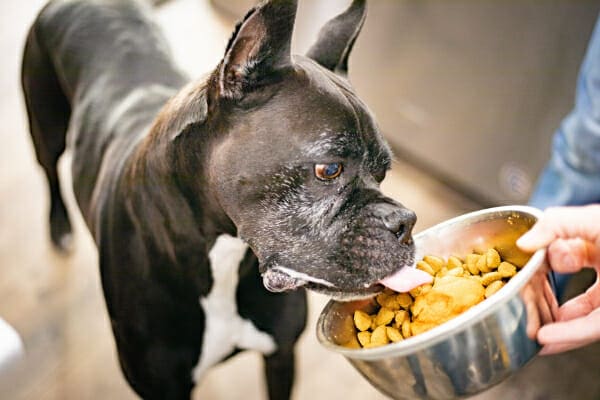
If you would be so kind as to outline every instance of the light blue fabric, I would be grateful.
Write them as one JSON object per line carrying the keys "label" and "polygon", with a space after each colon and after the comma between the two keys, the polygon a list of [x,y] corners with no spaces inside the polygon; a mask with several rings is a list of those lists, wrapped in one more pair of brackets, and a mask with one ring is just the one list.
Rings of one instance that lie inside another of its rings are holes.
{"label": "light blue fabric", "polygon": [[[564,119],[554,135],[552,153],[551,158],[540,176],[535,189],[528,204],[543,209],[551,206],[572,205],[580,205],[600,202],[600,17],[597,22],[589,43],[586,54],[579,72],[575,96],[575,106],[568,116]],[[569,275],[556,274],[557,294],[560,298],[568,281]]]}
{"label": "light blue fabric", "polygon": [[543,209],[550,206],[569,205],[580,205],[600,202],[600,18],[592,35],[579,75],[577,84],[574,109],[562,122],[555,134],[553,142],[552,157],[542,173],[530,200],[530,205]]}

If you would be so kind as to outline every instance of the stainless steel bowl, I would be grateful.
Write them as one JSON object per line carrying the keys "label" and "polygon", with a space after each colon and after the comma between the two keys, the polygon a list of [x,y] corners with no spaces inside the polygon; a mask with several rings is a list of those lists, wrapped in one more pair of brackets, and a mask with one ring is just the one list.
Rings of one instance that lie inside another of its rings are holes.
{"label": "stainless steel bowl", "polygon": [[342,355],[375,387],[386,395],[396,399],[450,399],[470,396],[485,390],[498,383],[517,371],[538,353],[540,346],[533,338],[540,324],[552,321],[558,306],[548,278],[548,270],[545,260],[545,250],[539,250],[533,255],[524,253],[516,247],[515,241],[534,224],[541,212],[537,209],[525,206],[505,206],[477,211],[449,220],[415,235],[417,258],[429,254],[447,257],[451,255],[463,256],[474,251],[481,251],[494,246],[503,258],[523,267],[499,292],[451,320],[422,334],[386,346],[364,349],[353,349],[341,346],[356,334],[353,322],[354,310],[372,311],[375,306],[375,299],[347,302],[330,301],[323,310],[317,324],[317,336],[323,346]]}

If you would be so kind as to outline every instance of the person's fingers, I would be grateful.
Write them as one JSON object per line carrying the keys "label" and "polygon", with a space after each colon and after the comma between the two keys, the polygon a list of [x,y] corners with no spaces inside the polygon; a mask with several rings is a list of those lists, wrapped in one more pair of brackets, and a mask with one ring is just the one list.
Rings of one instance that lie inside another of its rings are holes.
{"label": "person's fingers", "polygon": [[551,323],[558,318],[558,303],[547,278],[547,270],[545,266],[535,273],[526,286],[521,290],[520,295],[525,307],[527,318],[526,333],[529,338],[534,339],[537,337],[537,333],[540,327],[545,324]]}
{"label": "person's fingers", "polygon": [[579,271],[583,266],[593,266],[600,265],[600,260],[595,260],[600,253],[596,247],[589,242],[579,238],[572,239],[557,239],[548,246],[548,260],[553,270],[562,273],[574,273]]}
{"label": "person's fingers", "polygon": [[536,304],[532,302],[525,303],[525,308],[527,316],[526,334],[531,340],[535,339],[540,328],[541,324],[540,318]]}
{"label": "person's fingers", "polygon": [[540,350],[539,355],[545,356],[546,355],[551,355],[561,353],[579,348],[584,346],[593,342],[593,341],[582,343],[568,343],[552,344],[546,345]]}
{"label": "person's fingers", "polygon": [[584,346],[600,339],[600,309],[595,309],[594,311],[585,316],[568,321],[549,324],[540,328],[537,334],[537,341],[544,346],[540,354],[553,354]]}
{"label": "person's fingers", "polygon": [[600,216],[600,205],[588,205],[590,206],[570,207],[559,207],[547,209],[533,227],[517,241],[517,245],[524,251],[532,252],[540,248],[546,247],[554,240],[560,238],[580,238],[600,247],[600,230],[599,226]]}
{"label": "person's fingers", "polygon": [[526,333],[529,338],[533,340],[537,337],[537,333],[541,325],[541,321],[537,306],[536,297],[535,291],[532,285],[528,285],[521,291],[521,296],[525,305],[525,307],[527,318]]}
{"label": "person's fingers", "polygon": [[600,281],[597,280],[593,285],[586,290],[586,292],[569,300],[559,308],[557,318],[558,321],[568,321],[585,315],[591,313],[595,310],[600,308]]}
{"label": "person's fingers", "polygon": [[544,324],[550,323],[557,320],[559,311],[559,305],[558,300],[550,283],[547,279],[546,279],[542,288],[542,294],[543,292],[542,300],[548,309],[548,314],[543,321]]}

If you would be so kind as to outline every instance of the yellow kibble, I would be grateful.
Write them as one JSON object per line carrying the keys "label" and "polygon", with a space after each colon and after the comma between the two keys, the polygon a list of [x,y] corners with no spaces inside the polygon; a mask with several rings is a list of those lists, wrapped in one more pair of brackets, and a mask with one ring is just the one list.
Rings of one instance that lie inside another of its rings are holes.
{"label": "yellow kibble", "polygon": [[445,263],[443,259],[439,257],[430,255],[428,255],[423,257],[423,261],[424,261],[432,267],[435,272],[439,271],[442,267],[444,267]]}
{"label": "yellow kibble", "polygon": [[372,331],[370,344],[373,345],[384,345],[390,342],[389,341],[387,334],[387,332],[386,328],[388,327],[381,325],[383,326],[378,326],[373,332]]}
{"label": "yellow kibble", "polygon": [[384,291],[384,292],[379,293],[376,297],[376,302],[381,306],[385,306],[387,299],[392,295]]}
{"label": "yellow kibble", "polygon": [[377,325],[376,320],[375,318],[376,314],[372,316],[372,319],[370,329],[372,331],[378,327],[378,323]]}
{"label": "yellow kibble", "polygon": [[416,268],[425,272],[433,276],[435,275],[435,271],[432,267],[431,265],[424,261],[421,261],[417,262]]}
{"label": "yellow kibble", "polygon": [[396,300],[400,306],[404,309],[408,309],[412,303],[414,301],[409,293],[400,293],[396,296]]}
{"label": "yellow kibble", "polygon": [[449,270],[448,271],[445,276],[463,276],[464,274],[464,270],[461,265],[460,267],[456,267]]}
{"label": "yellow kibble", "polygon": [[501,277],[508,278],[513,276],[516,274],[517,270],[516,266],[508,262],[502,262],[498,267],[498,272],[503,276]]}
{"label": "yellow kibble", "polygon": [[356,327],[360,332],[365,331],[370,328],[372,320],[371,316],[365,312],[360,310],[356,310],[354,314],[354,323]]}
{"label": "yellow kibble", "polygon": [[[439,284],[437,283],[441,280],[443,280],[444,276],[436,276],[434,279],[433,285],[434,283],[434,285]],[[420,292],[419,294],[421,294]]]}
{"label": "yellow kibble", "polygon": [[377,314],[375,318],[375,323],[378,327],[381,325],[386,325],[388,324],[394,319],[395,313],[394,311],[388,308],[384,307],[382,307]]}
{"label": "yellow kibble", "polygon": [[400,306],[395,297],[390,297],[390,298],[386,304],[386,308],[387,308],[394,311],[400,310]]}
{"label": "yellow kibble", "polygon": [[485,254],[486,260],[486,265],[489,270],[492,270],[497,268],[501,262],[501,259],[499,253],[493,248],[489,248]]}
{"label": "yellow kibble", "polygon": [[399,328],[400,328],[404,320],[408,319],[409,317],[408,311],[402,310],[398,311],[396,311],[394,319],[394,327]]}
{"label": "yellow kibble", "polygon": [[410,321],[407,319],[402,323],[401,328],[401,332],[403,337],[406,338],[410,337],[411,335]]}
{"label": "yellow kibble", "polygon": [[403,340],[402,334],[400,332],[397,328],[393,327],[386,327],[386,332],[388,339],[392,342],[397,342]]}
{"label": "yellow kibble", "polygon": [[496,249],[491,248],[480,254],[474,252],[465,256],[463,261],[460,257],[450,256],[447,261],[439,257],[430,255],[417,263],[417,268],[434,276],[434,282],[416,287],[407,293],[399,293],[387,288],[375,298],[380,307],[377,312],[369,314],[357,309],[354,314],[354,324],[359,331],[353,340],[346,343],[346,347],[355,348],[359,346],[366,348],[381,346],[391,342],[396,342],[424,332],[450,319],[500,290],[506,281],[517,273],[518,267],[512,263],[504,261]]}
{"label": "yellow kibble", "polygon": [[425,294],[430,290],[432,289],[432,284],[428,283],[430,284],[424,284],[420,286],[421,290],[420,295],[424,295]]}
{"label": "yellow kibble", "polygon": [[504,286],[504,282],[500,280],[496,280],[488,285],[485,290],[485,297],[488,298],[494,294]]}
{"label": "yellow kibble", "polygon": [[371,339],[372,333],[369,331],[362,331],[357,334],[357,337],[359,342],[363,347],[369,345],[371,341]]}
{"label": "yellow kibble", "polygon": [[395,311],[400,309],[400,305],[399,305],[395,295],[389,295],[391,296],[387,296],[380,304],[381,306]]}
{"label": "yellow kibble", "polygon": [[482,275],[480,281],[483,286],[487,286],[493,282],[502,279],[502,275],[498,272],[496,271],[492,271],[494,272],[489,272]]}
{"label": "yellow kibble", "polygon": [[465,258],[465,263],[469,272],[473,275],[478,275],[480,272],[478,268],[477,269],[477,264],[481,256],[480,256],[476,254],[468,254]]}
{"label": "yellow kibble", "polygon": [[478,260],[476,265],[478,270],[483,273],[490,272],[491,270],[487,265],[487,259],[485,255],[482,255]]}
{"label": "yellow kibble", "polygon": [[411,332],[413,336],[415,336],[427,331],[433,328],[439,324],[424,322],[416,321],[412,323],[411,324]]}
{"label": "yellow kibble", "polygon": [[410,296],[412,297],[411,300],[411,305],[412,303],[412,299],[416,298],[417,297],[421,294],[423,290],[422,286],[418,286],[409,291]]}
{"label": "yellow kibble", "polygon": [[448,271],[447,267],[442,267],[436,274],[435,276],[438,277],[442,277],[447,275]]}
{"label": "yellow kibble", "polygon": [[463,265],[463,263],[461,259],[455,256],[451,256],[448,258],[447,265],[448,269],[451,270],[458,267],[462,267]]}

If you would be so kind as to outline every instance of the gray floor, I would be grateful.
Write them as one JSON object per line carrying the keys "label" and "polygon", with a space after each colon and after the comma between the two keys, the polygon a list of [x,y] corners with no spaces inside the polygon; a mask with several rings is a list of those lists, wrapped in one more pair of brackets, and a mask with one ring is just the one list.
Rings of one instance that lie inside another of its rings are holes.
{"label": "gray floor", "polygon": [[[18,79],[20,55],[26,30],[43,0],[22,0],[18,2],[0,2],[0,91],[1,146],[0,154],[0,316],[13,325],[23,337],[27,351],[26,359],[11,371],[0,374],[0,399],[134,399],[134,395],[125,383],[118,368],[97,274],[96,250],[79,217],[75,222],[75,252],[67,257],[59,256],[49,247],[46,223],[47,197],[42,173],[35,161],[27,130]],[[475,399],[600,399],[600,344],[561,355],[537,358],[515,376]],[[164,27],[182,67],[195,78],[216,65],[234,23],[211,9],[206,0],[171,0],[157,12],[159,23]],[[343,358],[327,351],[318,344],[314,332],[316,319],[327,299],[311,293],[309,325],[298,347],[297,383],[294,390],[294,399],[361,399],[384,399]],[[422,172],[399,161],[384,184],[384,190],[419,214],[418,231],[450,217],[479,207]],[[195,391],[194,398],[214,399],[265,398],[260,358],[254,353],[244,353],[212,370]],[[61,174],[68,180],[68,155],[61,163]],[[77,217],[69,191],[71,209]]]}

